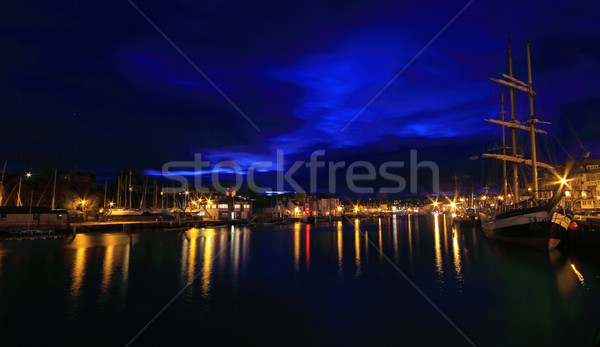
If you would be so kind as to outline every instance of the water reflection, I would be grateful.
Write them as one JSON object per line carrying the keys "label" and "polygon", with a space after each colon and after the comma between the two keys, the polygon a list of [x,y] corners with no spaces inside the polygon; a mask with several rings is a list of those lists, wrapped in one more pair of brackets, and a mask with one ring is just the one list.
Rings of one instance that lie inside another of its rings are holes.
{"label": "water reflection", "polygon": [[343,269],[343,238],[342,234],[343,235],[342,231],[343,225],[341,221],[337,221],[337,245],[338,267],[338,274],[341,274]]}
{"label": "water reflection", "polygon": [[458,231],[459,233],[458,227],[454,225],[452,228],[453,240],[452,239],[453,250],[453,254],[455,271],[457,280],[462,280],[462,275],[461,271],[462,269],[460,252],[458,238]]}
{"label": "water reflection", "polygon": [[307,272],[310,268],[310,234],[311,226],[312,225],[308,224],[306,226],[306,266]]}
{"label": "water reflection", "polygon": [[380,263],[382,262],[383,258],[383,254],[382,235],[382,222],[380,217],[378,220],[378,235],[379,243],[380,259]]}
{"label": "water reflection", "polygon": [[101,287],[103,291],[107,291],[109,286],[113,271],[114,263],[114,251],[115,245],[110,245],[105,248],[105,252],[102,270],[102,280]]}
{"label": "water reflection", "polygon": [[[239,275],[240,257],[240,242],[242,230],[235,230],[233,225],[231,231],[232,237],[232,241],[230,249],[231,249],[233,266],[232,267],[232,271],[234,280],[237,285],[237,279]],[[225,257],[222,258],[225,259]]]}
{"label": "water reflection", "polygon": [[300,233],[301,223],[298,222],[294,224],[294,261],[295,271],[297,272],[299,271],[300,259]]}
{"label": "water reflection", "polygon": [[412,233],[411,216],[409,213],[407,216],[408,239],[409,255],[409,261],[412,267],[413,257],[413,250]]}
{"label": "water reflection", "polygon": [[78,298],[79,296],[85,274],[86,268],[86,247],[80,247],[76,249],[75,256],[73,262],[73,266],[71,274],[72,279],[70,292],[72,297]]}
{"label": "water reflection", "polygon": [[204,243],[204,257],[202,271],[202,288],[203,296],[208,296],[210,290],[211,284],[212,265],[213,259],[213,247],[214,231],[211,230],[206,232]]}
{"label": "water reflection", "polygon": [[434,214],[434,242],[436,265],[436,271],[438,275],[438,282],[443,282],[442,277],[443,279],[443,269],[441,249],[440,233],[438,217],[438,214]]}
{"label": "water reflection", "polygon": [[359,220],[355,218],[355,263],[356,269],[355,276],[358,277],[361,275],[361,264],[360,243],[360,229]]}
{"label": "water reflection", "polygon": [[393,217],[393,236],[394,258],[396,263],[398,263],[398,254],[399,256],[398,248],[398,244],[397,225],[398,220],[397,222],[396,214],[394,214]]}
{"label": "water reflection", "polygon": [[188,241],[187,254],[186,281],[188,283],[190,283],[194,277],[196,264],[197,242],[197,237],[192,236]]}
{"label": "water reflection", "polygon": [[573,271],[577,276],[582,285],[585,285],[585,281],[583,276],[577,269],[574,264],[571,264]]}

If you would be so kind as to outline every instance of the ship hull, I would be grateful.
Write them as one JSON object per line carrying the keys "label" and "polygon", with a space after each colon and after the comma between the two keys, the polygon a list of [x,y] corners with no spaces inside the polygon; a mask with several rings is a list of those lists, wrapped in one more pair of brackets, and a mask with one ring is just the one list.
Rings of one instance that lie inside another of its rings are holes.
{"label": "ship hull", "polygon": [[496,216],[492,216],[482,213],[480,216],[482,228],[486,237],[493,240],[543,250],[550,250],[556,248],[564,237],[567,229],[572,219],[572,215],[555,212],[549,213],[541,208],[531,208],[533,209],[519,210]]}

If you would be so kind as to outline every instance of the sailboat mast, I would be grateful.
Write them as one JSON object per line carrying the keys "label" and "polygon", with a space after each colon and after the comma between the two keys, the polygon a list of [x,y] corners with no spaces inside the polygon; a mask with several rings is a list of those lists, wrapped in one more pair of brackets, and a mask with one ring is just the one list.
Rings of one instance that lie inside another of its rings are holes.
{"label": "sailboat mast", "polygon": [[55,168],[54,182],[53,191],[51,207],[52,210],[56,209],[55,208],[55,203],[56,187],[57,173],[57,169]]}
{"label": "sailboat mast", "polygon": [[132,173],[130,169],[129,172],[129,184],[128,188],[129,192],[129,207],[131,210],[132,202]]}
{"label": "sailboat mast", "polygon": [[117,204],[117,208],[120,208],[120,200],[121,182],[121,178],[122,177],[118,176],[117,189],[117,195],[116,199]]}
{"label": "sailboat mast", "polygon": [[530,44],[528,41],[526,44],[527,55],[528,75],[528,84],[529,90],[528,95],[529,101],[530,119],[529,121],[530,131],[531,154],[533,177],[533,196],[536,200],[538,197],[538,184],[537,161],[537,154],[535,136],[535,126],[537,119],[535,119],[534,110],[533,96],[534,94],[532,86],[531,57],[530,59]]}
{"label": "sailboat mast", "polygon": [[[512,167],[513,175],[513,187],[514,203],[519,202],[519,195],[518,172],[518,168],[517,163],[513,162]],[[516,123],[515,112],[514,88],[510,86],[509,90],[510,102],[510,112],[511,122]],[[516,157],[517,153],[517,137],[516,128],[511,128],[511,135],[512,155]],[[509,71],[509,75],[512,79],[513,75],[512,53],[512,49],[510,46],[510,40],[509,42],[508,55]]]}
{"label": "sailboat mast", "polygon": [[20,197],[22,182],[22,178],[20,175],[19,179],[19,183],[17,197],[17,206],[22,206],[21,195]]}
{"label": "sailboat mast", "polygon": [[127,193],[129,189],[127,185],[127,175],[124,175],[123,178],[125,180],[123,186],[123,190],[125,190],[125,192],[123,192],[123,208],[127,208]]}
{"label": "sailboat mast", "polygon": [[[504,197],[504,198],[506,202],[507,196],[508,187],[507,178],[507,171],[506,160],[502,160],[503,166],[503,189],[502,193]],[[505,127],[506,126],[502,125],[502,154],[506,156],[506,144],[505,131]],[[503,122],[505,121],[504,98],[504,92],[501,92],[501,118]]]}

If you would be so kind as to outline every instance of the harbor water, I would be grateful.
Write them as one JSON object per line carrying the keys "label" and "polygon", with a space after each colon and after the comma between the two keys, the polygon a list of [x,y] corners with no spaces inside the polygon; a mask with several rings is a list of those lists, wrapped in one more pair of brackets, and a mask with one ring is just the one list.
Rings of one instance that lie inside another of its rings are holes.
{"label": "harbor water", "polygon": [[444,215],[398,216],[349,223],[301,224],[252,229],[235,227],[196,229],[180,232],[163,231],[86,233],[67,238],[46,240],[0,240],[0,345],[125,345],[131,341],[133,346],[160,345],[399,345],[484,345],[489,346],[524,345],[594,345],[600,326],[600,262],[597,255],[568,253],[558,250],[543,252],[492,243],[477,228],[458,228]]}

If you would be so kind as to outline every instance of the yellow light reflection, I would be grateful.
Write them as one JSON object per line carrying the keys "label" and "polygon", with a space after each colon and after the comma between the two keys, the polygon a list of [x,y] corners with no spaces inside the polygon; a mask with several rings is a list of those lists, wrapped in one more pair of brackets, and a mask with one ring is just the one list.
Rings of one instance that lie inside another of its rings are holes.
{"label": "yellow light reflection", "polygon": [[409,248],[409,259],[412,265],[413,252],[412,235],[411,214],[410,216],[410,213],[407,217],[408,223],[408,230]]}
{"label": "yellow light reflection", "polygon": [[197,237],[192,237],[194,238],[190,238],[189,243],[187,261],[187,284],[191,282],[194,276],[195,272],[196,261],[197,245]]}
{"label": "yellow light reflection", "polygon": [[204,296],[208,296],[211,284],[210,279],[212,272],[213,245],[213,241],[214,237],[212,236],[206,236],[204,244],[204,252],[202,274],[202,291]]}
{"label": "yellow light reflection", "polygon": [[444,251],[445,255],[447,255],[448,249],[448,242],[447,231],[446,218],[446,214],[444,214],[442,215],[443,219],[444,237]]}
{"label": "yellow light reflection", "polygon": [[394,260],[395,258],[397,264],[398,260],[399,252],[398,249],[398,242],[397,227],[397,223],[398,221],[395,214],[393,217],[393,236],[394,256]]}
{"label": "yellow light reflection", "polygon": [[454,227],[453,230],[453,244],[454,266],[455,266],[456,278],[458,279],[462,278],[461,270],[462,268],[461,263],[460,252],[459,248],[457,231]]}
{"label": "yellow light reflection", "polygon": [[357,277],[361,275],[361,264],[360,243],[360,234],[359,223],[357,219],[355,222],[355,261],[356,271],[355,276]]}
{"label": "yellow light reflection", "polygon": [[384,257],[383,256],[382,238],[382,225],[381,218],[379,218],[378,233],[379,231],[379,242],[380,258]]}
{"label": "yellow light reflection", "polygon": [[80,247],[76,249],[73,269],[71,274],[72,280],[71,288],[70,292],[73,297],[78,297],[83,281],[85,273],[86,249],[85,247]]}
{"label": "yellow light reflection", "polygon": [[438,216],[436,213],[434,216],[435,238],[435,246],[436,266],[436,270],[440,279],[443,274],[443,268],[441,250],[440,234]]}
{"label": "yellow light reflection", "polygon": [[294,264],[296,272],[300,271],[299,270],[300,246],[300,231],[301,225],[299,222],[294,224]]}
{"label": "yellow light reflection", "polygon": [[582,285],[586,284],[585,283],[583,275],[577,270],[574,264],[571,264],[571,267],[574,273],[575,273]]}
{"label": "yellow light reflection", "polygon": [[115,245],[110,245],[105,248],[105,253],[103,262],[102,275],[102,282],[101,287],[105,292],[109,287],[113,271],[114,265],[114,251]]}
{"label": "yellow light reflection", "polygon": [[124,248],[123,262],[122,273],[122,281],[125,285],[128,281],[129,263],[130,254],[131,250],[131,246],[133,242],[133,240],[130,234],[130,242],[128,242]]}
{"label": "yellow light reflection", "polygon": [[338,273],[340,274],[342,273],[343,265],[343,260],[342,262],[343,256],[343,246],[342,248],[343,243],[342,228],[343,226],[341,221],[337,221],[337,245],[338,265]]}
{"label": "yellow light reflection", "polygon": [[232,250],[233,256],[233,270],[234,280],[237,280],[239,273],[240,250],[240,237],[241,229],[238,229],[237,232],[234,230],[232,230],[233,235],[232,246],[233,252]]}

